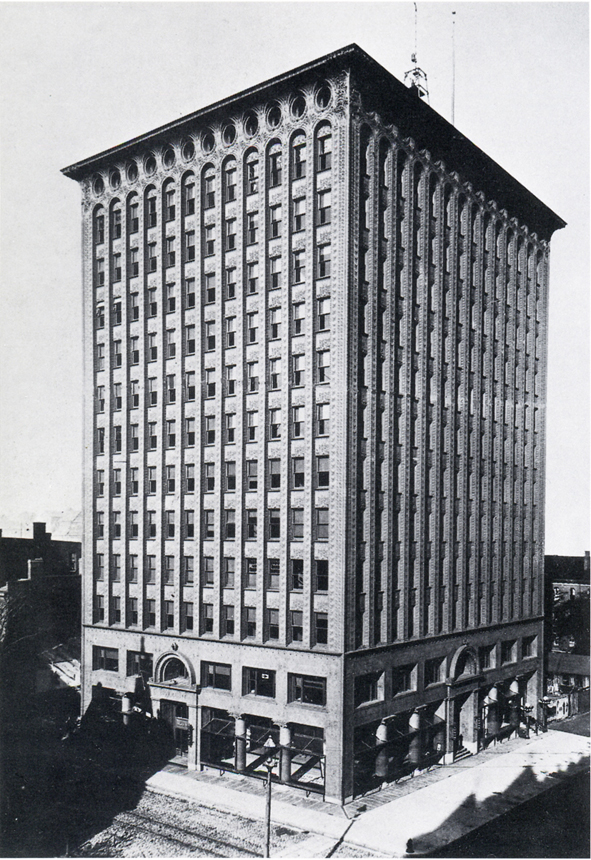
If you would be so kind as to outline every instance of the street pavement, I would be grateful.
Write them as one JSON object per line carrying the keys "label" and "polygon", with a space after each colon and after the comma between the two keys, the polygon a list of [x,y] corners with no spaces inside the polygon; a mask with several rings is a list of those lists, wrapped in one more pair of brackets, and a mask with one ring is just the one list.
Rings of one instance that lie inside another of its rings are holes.
{"label": "street pavement", "polygon": [[[360,798],[344,807],[334,806],[290,789],[273,787],[272,822],[309,832],[310,838],[283,850],[281,856],[309,858],[330,856],[343,843],[364,855],[399,857],[432,853],[576,774],[585,772],[589,767],[590,739],[576,734],[551,731],[528,739],[517,739],[480,755],[418,777],[402,786],[390,786],[369,798]],[[145,785],[150,790],[184,798],[256,819],[263,819],[265,814],[264,786],[251,780],[233,780],[208,773],[175,773],[165,769],[152,776]]]}

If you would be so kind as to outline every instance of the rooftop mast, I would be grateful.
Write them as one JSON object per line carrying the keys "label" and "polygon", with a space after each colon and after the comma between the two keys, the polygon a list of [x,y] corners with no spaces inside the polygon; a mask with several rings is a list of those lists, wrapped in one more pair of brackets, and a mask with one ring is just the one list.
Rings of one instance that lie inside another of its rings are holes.
{"label": "rooftop mast", "polygon": [[404,83],[420,97],[426,99],[429,104],[429,97],[427,77],[427,73],[418,66],[417,55],[418,14],[417,3],[414,3],[415,19],[415,49],[411,56],[411,61],[413,64],[413,68],[406,72],[404,76]]}

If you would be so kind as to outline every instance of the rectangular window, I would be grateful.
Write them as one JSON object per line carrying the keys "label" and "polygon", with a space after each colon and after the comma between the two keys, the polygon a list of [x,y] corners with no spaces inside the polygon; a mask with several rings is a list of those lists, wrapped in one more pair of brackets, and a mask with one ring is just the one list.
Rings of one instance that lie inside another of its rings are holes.
{"label": "rectangular window", "polygon": [[269,385],[271,390],[277,390],[281,388],[281,358],[272,358],[269,362]]}
{"label": "rectangular window", "polygon": [[236,418],[235,413],[229,413],[225,415],[226,421],[226,442],[230,444],[235,442]]}
{"label": "rectangular window", "polygon": [[211,168],[209,168],[203,180],[203,207],[205,210],[213,208],[215,205],[215,176]]}
{"label": "rectangular window", "polygon": [[153,406],[157,405],[158,398],[157,385],[157,380],[154,376],[154,378],[149,378],[147,382],[147,400],[148,406]]}
{"label": "rectangular window", "polygon": [[201,682],[204,687],[210,687],[223,690],[231,690],[231,666],[226,664],[222,664],[206,662],[201,662]]}
{"label": "rectangular window", "polygon": [[194,182],[190,181],[184,187],[184,197],[185,215],[188,216],[193,215],[195,211],[195,186]]}
{"label": "rectangular window", "polygon": [[303,333],[303,329],[305,314],[305,303],[303,302],[292,305],[293,309],[293,333],[296,335]]}
{"label": "rectangular window", "polygon": [[322,436],[329,434],[330,424],[330,404],[317,404],[317,435]]}
{"label": "rectangular window", "polygon": [[128,216],[129,214],[128,228],[128,232],[133,235],[139,231],[139,202],[135,201],[131,203],[130,202]]}
{"label": "rectangular window", "polygon": [[277,609],[267,608],[267,638],[270,640],[279,640],[279,610]]}
{"label": "rectangular window", "polygon": [[96,454],[103,454],[105,446],[105,427],[98,427],[96,430]]}
{"label": "rectangular window", "polygon": [[278,459],[271,459],[268,461],[269,465],[269,479],[270,489],[280,489],[281,485],[281,461]]}
{"label": "rectangular window", "polygon": [[299,591],[303,590],[304,582],[304,565],[302,559],[291,559],[291,567],[290,590],[293,591]]}
{"label": "rectangular window", "polygon": [[258,419],[258,412],[254,411],[249,411],[251,412],[247,412],[247,441],[256,441],[257,437]]}
{"label": "rectangular window", "polygon": [[314,561],[315,571],[315,575],[314,590],[318,592],[327,592],[329,588],[329,577],[328,573],[329,569],[329,564],[328,560],[318,559]]}
{"label": "rectangular window", "polygon": [[186,539],[190,539],[194,538],[195,534],[195,529],[194,510],[184,510],[184,530]]}
{"label": "rectangular window", "polygon": [[111,559],[111,580],[114,582],[121,582],[121,558],[119,554],[114,554]]}
{"label": "rectangular window", "polygon": [[304,135],[300,134],[293,142],[293,179],[299,179],[305,177],[306,173],[306,141]]}
{"label": "rectangular window", "polygon": [[137,626],[139,623],[138,598],[127,598],[127,626]]}
{"label": "rectangular window", "polygon": [[330,350],[321,350],[316,352],[317,360],[317,380],[319,383],[330,382]]}
{"label": "rectangular window", "polygon": [[148,494],[153,495],[156,493],[157,485],[157,479],[156,477],[157,471],[156,467],[150,466],[147,470],[147,490]]}
{"label": "rectangular window", "polygon": [[302,354],[292,355],[292,377],[294,386],[299,386],[304,384],[305,378],[305,356]]}
{"label": "rectangular window", "polygon": [[181,604],[182,612],[182,623],[184,631],[192,631],[194,628],[194,606],[192,602],[184,602]]}
{"label": "rectangular window", "polygon": [[225,271],[225,281],[226,299],[230,300],[236,297],[236,267],[228,267]]}
{"label": "rectangular window", "polygon": [[95,287],[104,286],[105,282],[105,271],[104,258],[101,257],[96,259],[95,268]]}
{"label": "rectangular window", "polygon": [[247,294],[253,294],[258,291],[259,271],[259,263],[255,261],[247,264]]}
{"label": "rectangular window", "polygon": [[165,222],[174,221],[176,212],[175,199],[175,189],[169,188],[165,193]]}
{"label": "rectangular window", "polygon": [[139,513],[136,511],[130,511],[128,515],[128,521],[129,535],[131,539],[136,539],[139,535]]}
{"label": "rectangular window", "polygon": [[425,687],[445,680],[444,675],[445,663],[444,658],[440,657],[426,659],[424,666],[424,685]]}
{"label": "rectangular window", "polygon": [[185,464],[185,489],[187,493],[193,493],[195,490],[195,468],[194,464]]}
{"label": "rectangular window", "polygon": [[322,136],[318,138],[317,149],[317,170],[320,172],[331,168],[332,158],[332,137],[329,132],[325,132]]}
{"label": "rectangular window", "polygon": [[113,429],[113,453],[121,453],[122,449],[122,427],[119,425],[114,425],[112,429]]}
{"label": "rectangular window", "polygon": [[139,336],[130,337],[130,365],[138,365],[140,356],[139,345]]}
{"label": "rectangular window", "polygon": [[100,329],[104,328],[105,322],[105,309],[103,304],[98,304],[96,308],[95,315],[95,328]]}
{"label": "rectangular window", "polygon": [[269,261],[269,289],[276,289],[280,287],[282,283],[282,256],[271,257]]}
{"label": "rectangular window", "polygon": [[156,603],[155,599],[147,599],[145,602],[145,626],[149,628],[154,628],[156,625]]}
{"label": "rectangular window", "polygon": [[173,313],[176,309],[176,283],[167,283],[166,286],[166,309],[167,313]]}
{"label": "rectangular window", "polygon": [[204,300],[207,305],[215,302],[216,298],[215,273],[206,273],[203,278],[203,284]]}
{"label": "rectangular window", "polygon": [[99,343],[96,347],[96,370],[101,371],[105,369],[105,343]]}
{"label": "rectangular window", "polygon": [[319,677],[288,674],[288,701],[322,706],[326,705],[326,679]]}
{"label": "rectangular window", "polygon": [[175,447],[176,441],[176,420],[169,420],[166,422],[167,432],[167,447],[170,448]]}
{"label": "rectangular window", "polygon": [[515,661],[515,647],[516,643],[513,639],[508,641],[501,641],[501,663],[503,664],[510,663]]}
{"label": "rectangular window", "polygon": [[164,559],[163,578],[164,584],[173,584],[174,580],[175,566],[175,557],[172,555],[167,555]]}
{"label": "rectangular window", "polygon": [[101,470],[96,470],[96,479],[95,483],[96,489],[96,494],[100,497],[104,495],[104,470],[100,469]]}
{"label": "rectangular window", "polygon": [[305,209],[306,201],[304,196],[293,200],[293,216],[292,229],[293,233],[303,231],[305,228]]}
{"label": "rectangular window", "polygon": [[185,376],[185,398],[187,401],[191,401],[195,400],[196,387],[195,384],[195,371],[186,371]]}
{"label": "rectangular window", "polygon": [[246,637],[251,638],[256,637],[256,607],[244,607],[244,624]]}
{"label": "rectangular window", "polygon": [[292,485],[293,489],[304,488],[305,476],[304,457],[292,457]]}
{"label": "rectangular window", "polygon": [[203,518],[204,522],[203,529],[203,535],[205,539],[213,539],[215,536],[215,530],[214,526],[215,520],[215,515],[213,510],[205,510],[203,513]]}
{"label": "rectangular window", "polygon": [[324,331],[330,329],[330,297],[326,297],[317,299],[317,313],[318,331]]}
{"label": "rectangular window", "polygon": [[157,292],[156,288],[149,288],[147,291],[147,317],[153,317],[157,316],[158,305],[157,300]]}
{"label": "rectangular window", "polygon": [[236,218],[226,219],[224,226],[224,242],[226,251],[230,251],[236,248]]}
{"label": "rectangular window", "polygon": [[392,671],[392,695],[394,696],[398,694],[416,689],[416,666],[414,663],[395,667]]}
{"label": "rectangular window", "polygon": [[147,270],[151,273],[156,272],[157,268],[157,264],[156,243],[149,243],[147,246],[147,252],[146,256]]}
{"label": "rectangular window", "polygon": [[101,385],[96,387],[95,395],[95,399],[96,409],[97,413],[103,413],[105,408],[105,386]]}
{"label": "rectangular window", "polygon": [[330,276],[331,272],[331,244],[326,244],[317,247],[317,277],[322,278]]}
{"label": "rectangular window", "polygon": [[[195,418],[190,417],[185,419],[185,431],[186,443],[187,447],[193,447],[195,444]],[[213,430],[214,436],[215,441],[215,430]]]}
{"label": "rectangular window", "polygon": [[225,369],[226,387],[226,391],[227,395],[234,395],[236,392],[236,365],[228,365]]}
{"label": "rectangular window", "polygon": [[210,462],[206,462],[203,466],[204,482],[204,492],[209,493],[214,492],[215,488],[215,464]]}
{"label": "rectangular window", "polygon": [[164,630],[174,628],[174,601],[163,601],[163,612],[162,625]]}
{"label": "rectangular window", "polygon": [[114,326],[121,325],[122,319],[122,306],[121,301],[118,300],[113,303],[111,320],[111,324]]}
{"label": "rectangular window", "polygon": [[184,584],[189,585],[194,583],[194,556],[183,556],[183,580]]}
{"label": "rectangular window", "polygon": [[257,572],[257,558],[245,558],[245,569],[244,584],[246,588],[256,588]]}
{"label": "rectangular window", "polygon": [[93,623],[96,624],[103,623],[105,619],[104,596],[102,595],[94,595],[93,604]]}
{"label": "rectangular window", "polygon": [[156,511],[149,511],[146,513],[147,535],[148,538],[152,539],[156,538]]}
{"label": "rectangular window", "polygon": [[211,256],[215,254],[215,247],[216,229],[214,225],[208,225],[204,227],[204,256]]}
{"label": "rectangular window", "polygon": [[158,351],[157,342],[157,335],[154,333],[149,333],[147,336],[147,343],[148,361],[152,362],[157,360]]}
{"label": "rectangular window", "polygon": [[354,702],[356,707],[367,702],[382,700],[384,697],[384,688],[383,684],[384,678],[384,672],[373,672],[355,677],[354,694]]}
{"label": "rectangular window", "polygon": [[328,644],[328,613],[315,613],[314,617],[315,625],[315,640],[317,644]]}
{"label": "rectangular window", "polygon": [[226,588],[233,588],[235,581],[235,557],[224,557],[223,562],[223,578],[222,585]]}
{"label": "rectangular window", "polygon": [[280,582],[280,559],[268,559],[267,563],[268,567],[267,588],[275,591],[279,590]]}
{"label": "rectangular window", "polygon": [[226,461],[224,465],[225,478],[226,486],[226,491],[234,491],[236,488],[236,463],[233,461]]}
{"label": "rectangular window", "polygon": [[315,508],[315,522],[316,540],[328,540],[329,536],[329,511],[325,508]]}
{"label": "rectangular window", "polygon": [[115,672],[119,671],[118,649],[105,647],[93,646],[93,670],[103,670]]}
{"label": "rectangular window", "polygon": [[258,486],[258,460],[246,460],[246,489],[252,491],[257,490]]}
{"label": "rectangular window", "polygon": [[231,202],[236,199],[236,167],[234,162],[230,164],[226,165],[224,174],[225,194],[225,202]]}
{"label": "rectangular window", "polygon": [[165,523],[165,531],[164,538],[174,538],[175,534],[175,511],[164,511]]}
{"label": "rectangular window", "polygon": [[135,321],[139,320],[139,315],[140,311],[139,304],[139,293],[131,293],[129,299],[129,307],[128,314],[130,321]]}
{"label": "rectangular window", "polygon": [[216,389],[215,375],[216,371],[212,368],[208,368],[204,370],[205,398],[211,398],[215,397]]}
{"label": "rectangular window", "polygon": [[281,409],[277,408],[269,409],[269,433],[271,439],[278,439],[281,435]]}
{"label": "rectangular window", "polygon": [[[166,237],[165,244],[165,267],[169,268],[174,266],[176,261],[175,246],[175,236]],[[190,234],[186,234],[187,236]]]}
{"label": "rectangular window", "polygon": [[291,510],[292,540],[303,540],[304,534],[304,512],[302,508],[295,508]]}
{"label": "rectangular window", "polygon": [[96,538],[100,539],[104,538],[104,518],[105,516],[103,511],[96,511]]}
{"label": "rectangular window", "polygon": [[269,523],[269,539],[279,539],[281,535],[281,530],[280,509],[268,509]]}
{"label": "rectangular window", "polygon": [[316,465],[317,487],[320,488],[327,488],[329,485],[330,474],[329,467],[329,456],[327,455],[316,456]]}
{"label": "rectangular window", "polygon": [[176,402],[176,389],[175,374],[168,374],[166,378],[166,401],[168,404],[172,404]]}
{"label": "rectangular window", "polygon": [[258,515],[256,510],[248,509],[245,512],[246,539],[256,539],[257,537]]}
{"label": "rectangular window", "polygon": [[97,215],[96,218],[94,228],[94,240],[95,244],[104,244],[104,237],[105,219],[104,215]]}
{"label": "rectangular window", "polygon": [[304,434],[304,406],[294,406],[292,409],[292,434],[293,438],[301,438]]}
{"label": "rectangular window", "polygon": [[226,347],[229,348],[236,346],[236,317],[227,317],[225,321]]}
{"label": "rectangular window", "polygon": [[140,383],[136,380],[132,380],[130,383],[130,394],[129,398],[130,402],[130,406],[132,409],[136,409],[139,407],[140,393]]}
{"label": "rectangular window", "polygon": [[214,584],[214,558],[210,556],[204,556],[202,560],[202,585],[210,586]]}
{"label": "rectangular window", "polygon": [[269,234],[270,238],[277,238],[281,236],[282,209],[281,204],[270,207]]}
{"label": "rectangular window", "polygon": [[215,350],[216,345],[215,326],[215,321],[211,320],[204,323],[204,346],[206,351],[211,351]]}
{"label": "rectangular window", "polygon": [[[185,252],[185,262],[191,262],[195,260],[195,231],[187,231],[184,236],[185,244],[184,250]],[[208,230],[211,228],[205,227],[206,239],[206,248],[208,248]],[[213,245],[215,241],[215,228],[213,228],[214,232],[214,236]],[[206,249],[206,255],[208,253]]]}
{"label": "rectangular window", "polygon": [[222,605],[222,636],[233,636],[235,628],[234,619],[234,606],[230,605]]}
{"label": "rectangular window", "polygon": [[258,362],[249,362],[247,365],[247,393],[256,393],[259,389]]}
{"label": "rectangular window", "polygon": [[243,695],[253,695],[275,698],[275,671],[263,669],[247,667],[243,667]]}
{"label": "rectangular window", "polygon": [[191,308],[195,307],[195,278],[193,277],[186,278],[184,283],[185,287],[185,302],[187,308]]}
{"label": "rectangular window", "polygon": [[258,234],[259,212],[247,213],[246,220],[246,244],[249,245],[256,244],[258,240]]}
{"label": "rectangular window", "polygon": [[290,638],[292,642],[299,642],[303,641],[303,611],[293,610],[290,613]]}
{"label": "rectangular window", "polygon": [[157,201],[155,196],[152,196],[147,199],[147,226],[150,228],[157,226]]}
{"label": "rectangular window", "polygon": [[280,152],[271,152],[269,159],[269,183],[270,187],[275,187],[281,184],[282,180],[282,153]]}
{"label": "rectangular window", "polygon": [[247,343],[253,343],[257,342],[258,336],[258,312],[247,313]]}
{"label": "rectangular window", "polygon": [[293,283],[302,283],[305,279],[305,250],[295,250],[292,255],[293,269]]}
{"label": "rectangular window", "polygon": [[233,540],[236,535],[236,513],[234,509],[227,509],[223,511],[224,525],[224,539],[229,540]]}
{"label": "rectangular window", "polygon": [[318,191],[318,224],[322,225],[330,223],[331,219],[331,190]]}
{"label": "rectangular window", "polygon": [[246,194],[248,195],[253,194],[258,192],[259,164],[255,154],[254,154],[248,158],[250,159],[246,165]]}
{"label": "rectangular window", "polygon": [[213,632],[213,605],[205,603],[202,606],[202,632],[206,634]]}
{"label": "rectangular window", "polygon": [[205,441],[204,439],[206,445],[213,445],[215,442],[215,416],[205,416],[204,421],[204,429]]}
{"label": "rectangular window", "polygon": [[126,673],[127,677],[137,676],[141,675],[146,679],[152,678],[153,672],[153,654],[143,651],[133,651],[127,650],[127,668]]}
{"label": "rectangular window", "polygon": [[120,340],[114,340],[113,343],[113,354],[112,359],[114,368],[120,368],[122,365],[122,344]]}

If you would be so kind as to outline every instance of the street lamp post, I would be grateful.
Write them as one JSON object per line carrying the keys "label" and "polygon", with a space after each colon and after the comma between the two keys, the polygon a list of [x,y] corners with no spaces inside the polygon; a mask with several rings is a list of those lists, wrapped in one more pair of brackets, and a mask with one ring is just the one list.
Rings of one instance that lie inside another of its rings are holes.
{"label": "street lamp post", "polygon": [[524,709],[526,728],[526,738],[529,739],[530,737],[530,716],[533,710],[533,705],[524,705],[523,711]]}
{"label": "street lamp post", "polygon": [[276,747],[271,737],[268,737],[263,746],[268,750],[268,757],[265,762],[265,766],[267,770],[265,828],[265,844],[264,857],[269,859],[270,855],[271,818],[272,775],[272,773],[275,762],[275,755]]}

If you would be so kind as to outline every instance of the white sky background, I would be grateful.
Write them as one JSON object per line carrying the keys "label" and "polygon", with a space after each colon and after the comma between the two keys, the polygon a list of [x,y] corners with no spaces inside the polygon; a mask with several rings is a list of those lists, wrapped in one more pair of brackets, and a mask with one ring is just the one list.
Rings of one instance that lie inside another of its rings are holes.
{"label": "white sky background", "polygon": [[[415,48],[413,3],[331,2],[229,3],[57,3],[1,2],[0,6],[0,189],[0,518],[16,519],[21,511],[53,511],[81,507],[82,415],[80,240],[80,194],[77,184],[61,175],[59,169],[354,41],[401,80]],[[552,239],[547,461],[546,553],[576,555],[589,548],[589,348],[588,344],[589,176],[588,8],[586,3],[419,2],[418,61],[428,74],[431,107],[451,119],[451,11],[456,8],[456,126],[569,223]]]}

